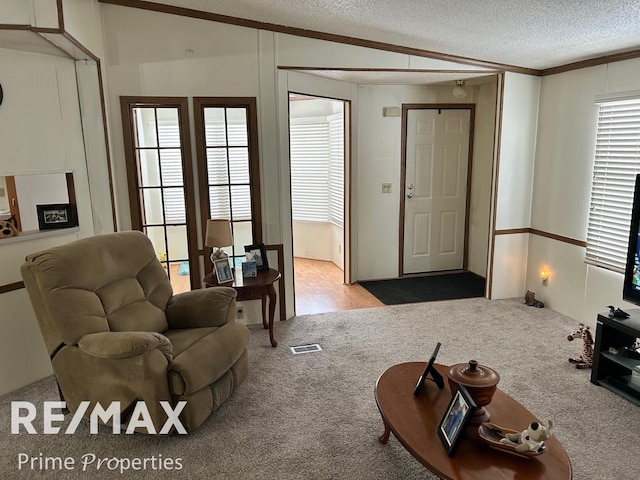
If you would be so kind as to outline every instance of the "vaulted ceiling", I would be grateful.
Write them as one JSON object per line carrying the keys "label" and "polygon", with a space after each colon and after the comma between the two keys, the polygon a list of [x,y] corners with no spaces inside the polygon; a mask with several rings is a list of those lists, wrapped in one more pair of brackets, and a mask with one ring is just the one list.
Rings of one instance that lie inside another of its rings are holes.
{"label": "vaulted ceiling", "polygon": [[153,0],[150,2],[281,26],[308,30],[414,49],[505,65],[542,70],[609,55],[640,50],[640,0],[346,0]]}

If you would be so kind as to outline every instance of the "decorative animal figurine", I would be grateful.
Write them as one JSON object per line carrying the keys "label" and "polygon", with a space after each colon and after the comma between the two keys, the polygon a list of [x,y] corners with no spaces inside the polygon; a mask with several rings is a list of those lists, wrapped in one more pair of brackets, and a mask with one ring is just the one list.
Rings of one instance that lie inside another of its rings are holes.
{"label": "decorative animal figurine", "polygon": [[531,306],[533,306],[539,308],[544,308],[544,303],[540,301],[535,299],[535,293],[531,291],[527,291],[525,295],[525,301],[526,305]]}
{"label": "decorative animal figurine", "polygon": [[583,340],[583,346],[581,356],[578,358],[569,358],[569,362],[576,364],[576,368],[580,369],[591,368],[593,363],[594,350],[593,348],[594,342],[589,327],[581,323],[579,326],[578,330],[567,336],[567,340],[572,341],[573,339],[580,338]]}
{"label": "decorative animal figurine", "polygon": [[505,437],[500,440],[502,444],[515,446],[515,450],[520,453],[529,451],[538,452],[542,452],[545,448],[544,441],[551,437],[551,431],[553,427],[553,423],[550,419],[546,425],[537,422],[533,422],[524,430],[520,433],[507,433]]}
{"label": "decorative animal figurine", "polygon": [[16,226],[15,216],[13,216],[7,220],[0,220],[0,238],[9,238],[14,236],[18,234],[19,232]]}

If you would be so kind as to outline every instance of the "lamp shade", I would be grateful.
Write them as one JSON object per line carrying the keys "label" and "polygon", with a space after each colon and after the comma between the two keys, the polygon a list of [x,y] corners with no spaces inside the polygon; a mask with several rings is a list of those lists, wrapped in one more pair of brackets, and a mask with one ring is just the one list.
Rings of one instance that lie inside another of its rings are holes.
{"label": "lamp shade", "polygon": [[205,246],[210,247],[225,247],[233,245],[233,239],[231,229],[230,221],[221,219],[208,219],[206,225]]}

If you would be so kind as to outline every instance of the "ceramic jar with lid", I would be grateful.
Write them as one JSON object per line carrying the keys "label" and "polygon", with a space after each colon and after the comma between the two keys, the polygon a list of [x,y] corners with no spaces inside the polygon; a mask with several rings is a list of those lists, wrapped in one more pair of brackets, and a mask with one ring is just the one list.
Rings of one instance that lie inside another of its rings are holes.
{"label": "ceramic jar with lid", "polygon": [[475,360],[471,360],[467,363],[462,363],[453,365],[449,368],[447,373],[448,381],[452,394],[455,392],[459,384],[463,385],[467,390],[477,406],[470,421],[473,423],[481,423],[489,420],[490,414],[484,407],[490,403],[500,380],[500,376],[496,371],[489,367],[481,365]]}

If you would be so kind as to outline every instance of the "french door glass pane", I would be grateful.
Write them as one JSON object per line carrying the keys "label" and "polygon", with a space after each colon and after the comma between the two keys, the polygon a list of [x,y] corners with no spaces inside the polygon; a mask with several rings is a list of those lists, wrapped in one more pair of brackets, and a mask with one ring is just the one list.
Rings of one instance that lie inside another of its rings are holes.
{"label": "french door glass pane", "polygon": [[231,196],[232,218],[233,221],[244,220],[251,220],[251,202],[250,187],[246,185],[239,186],[231,185]]}
{"label": "french door glass pane", "polygon": [[210,208],[210,218],[217,219],[230,219],[231,215],[231,208],[230,203],[229,190],[227,186],[209,186]]}
{"label": "french door glass pane", "polygon": [[159,147],[180,147],[180,129],[177,109],[173,108],[158,108],[157,111],[158,124],[159,142]]}
{"label": "french door glass pane", "polygon": [[183,186],[183,177],[181,153],[180,149],[164,149],[159,151],[160,153],[160,160],[162,172],[162,184],[165,186]]}
{"label": "french door glass pane", "polygon": [[231,146],[248,146],[247,135],[247,112],[245,108],[228,108],[227,111],[228,135],[228,144]]}
{"label": "french door glass pane", "polygon": [[244,147],[236,148],[229,149],[229,177],[230,183],[234,184],[243,183],[248,185],[250,181],[249,174],[249,161],[248,148]]}
{"label": "french door glass pane", "polygon": [[156,225],[164,223],[163,213],[162,196],[161,194],[162,190],[158,188],[146,188],[142,190],[144,211],[143,223],[147,225]]}
{"label": "french door glass pane", "polygon": [[140,148],[143,147],[157,147],[158,145],[156,127],[156,123],[155,108],[145,108],[141,107],[135,109],[136,115],[135,114],[136,124],[136,147]]}
{"label": "french door glass pane", "polygon": [[205,128],[205,147],[227,146],[226,135],[225,108],[210,107],[204,108]]}
{"label": "french door glass pane", "polygon": [[169,224],[182,223],[186,223],[185,198],[183,188],[164,188],[163,191],[165,210],[165,222]]}
{"label": "french door glass pane", "polygon": [[253,236],[252,225],[250,221],[245,222],[233,222],[232,226],[233,232],[234,243],[236,255],[240,255],[244,256],[244,246],[253,244]]}
{"label": "french door glass pane", "polygon": [[226,153],[226,149],[214,148],[216,149],[207,149],[207,160],[208,180],[209,184],[226,184],[228,181],[228,165]]}
{"label": "french door glass pane", "polygon": [[169,278],[174,294],[186,292],[191,290],[190,283],[190,277],[189,275],[190,271],[189,262],[185,261],[179,261],[169,262]]}
{"label": "french door glass pane", "polygon": [[161,186],[160,177],[160,170],[158,164],[158,155],[157,150],[139,150],[140,178],[140,187]]}
{"label": "french door glass pane", "polygon": [[170,261],[182,260],[187,261],[188,257],[187,232],[185,224],[181,226],[167,226],[166,230],[167,234],[168,250],[167,254]]}
{"label": "french door glass pane", "polygon": [[[146,227],[143,229],[144,233],[148,236],[152,243],[157,256],[161,262],[167,262],[167,247],[165,233],[164,229],[161,225],[157,227]],[[164,266],[166,267],[166,263]]]}

